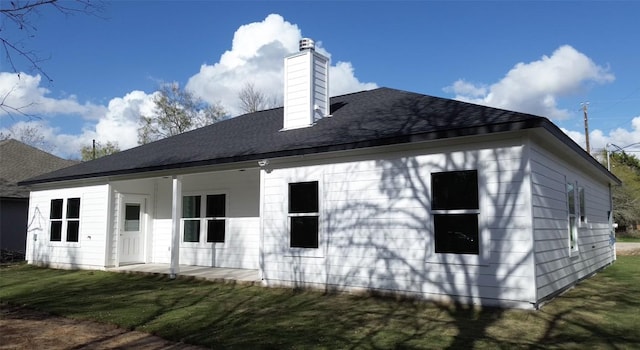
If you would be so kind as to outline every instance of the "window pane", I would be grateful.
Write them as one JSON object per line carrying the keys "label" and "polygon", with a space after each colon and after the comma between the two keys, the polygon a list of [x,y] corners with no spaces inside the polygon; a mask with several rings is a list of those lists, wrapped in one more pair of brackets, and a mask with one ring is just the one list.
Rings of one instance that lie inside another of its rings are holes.
{"label": "window pane", "polygon": [[184,242],[199,242],[200,226],[200,220],[184,220]]}
{"label": "window pane", "polygon": [[66,241],[69,242],[78,242],[79,232],[79,221],[68,221],[67,224],[67,230]]}
{"label": "window pane", "polygon": [[580,222],[586,222],[585,203],[585,194],[583,186],[578,188],[579,198]]}
{"label": "window pane", "polygon": [[213,219],[215,220],[208,220],[207,233],[207,242],[219,242],[223,243],[225,240],[225,220]]}
{"label": "window pane", "polygon": [[435,240],[435,253],[479,254],[478,223],[478,214],[454,214],[444,215],[438,214],[434,216]]}
{"label": "window pane", "polygon": [[140,231],[140,204],[125,204],[125,217],[124,230],[131,232]]}
{"label": "window pane", "polygon": [[433,194],[432,203],[432,209],[439,210],[468,209],[479,209],[478,192],[478,182],[476,169],[469,171],[457,171],[436,173],[432,173],[432,190]]}
{"label": "window pane", "polygon": [[575,222],[575,218],[570,216],[569,223],[569,224],[570,246],[571,250],[576,250],[577,227]]}
{"label": "window pane", "polygon": [[290,241],[291,247],[310,248],[318,248],[318,216],[301,216],[299,217],[291,217],[291,233]]}
{"label": "window pane", "polygon": [[183,207],[182,209],[183,213],[182,218],[200,218],[200,206],[201,196],[183,196]]}
{"label": "window pane", "polygon": [[575,201],[574,188],[573,184],[569,183],[567,185],[567,196],[569,209],[569,213],[571,214],[575,214]]}
{"label": "window pane", "polygon": [[51,199],[50,212],[50,219],[62,219],[63,200],[61,199],[53,199],[52,201]]}
{"label": "window pane", "polygon": [[80,198],[71,198],[67,199],[67,209],[66,218],[71,219],[77,219],[81,216],[79,216],[80,210]]}
{"label": "window pane", "polygon": [[207,195],[206,217],[226,217],[226,212],[225,203],[226,195],[222,194],[217,195]]}
{"label": "window pane", "polygon": [[312,182],[292,183],[289,184],[289,213],[314,213],[318,212],[318,184],[317,180]]}
{"label": "window pane", "polygon": [[50,241],[61,241],[62,226],[62,222],[60,221],[52,221],[51,223],[50,236]]}

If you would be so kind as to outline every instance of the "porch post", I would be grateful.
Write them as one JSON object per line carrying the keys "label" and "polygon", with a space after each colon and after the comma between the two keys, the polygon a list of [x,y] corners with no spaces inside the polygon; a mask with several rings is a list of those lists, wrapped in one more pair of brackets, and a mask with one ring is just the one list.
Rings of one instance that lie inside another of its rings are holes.
{"label": "porch post", "polygon": [[180,220],[182,213],[182,176],[178,176],[174,175],[172,179],[172,237],[170,247],[171,255],[170,274],[170,278],[175,278],[179,272],[179,257],[180,235]]}

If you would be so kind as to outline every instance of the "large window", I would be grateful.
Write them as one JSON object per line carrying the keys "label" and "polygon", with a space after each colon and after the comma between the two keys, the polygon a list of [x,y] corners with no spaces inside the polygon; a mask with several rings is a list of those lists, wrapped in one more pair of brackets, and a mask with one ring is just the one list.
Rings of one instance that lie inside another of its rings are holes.
{"label": "large window", "polygon": [[225,243],[226,221],[226,194],[211,194],[209,195],[192,195],[183,197],[183,211],[182,215],[183,229],[183,242],[198,243]]}
{"label": "large window", "polygon": [[318,194],[318,181],[307,182],[289,183],[289,207],[290,241],[290,247],[299,248],[318,248],[319,207]]}
{"label": "large window", "polygon": [[79,242],[80,218],[80,198],[67,198],[65,207],[65,199],[52,199],[50,203],[50,242]]}
{"label": "large window", "polygon": [[570,253],[574,253],[578,251],[578,246],[577,242],[578,236],[578,221],[580,217],[580,213],[579,212],[580,208],[580,204],[576,197],[578,196],[576,186],[572,183],[567,183],[567,192],[568,214],[568,234],[570,250]]}
{"label": "large window", "polygon": [[434,222],[435,240],[435,253],[468,254],[479,255],[479,236],[478,221],[479,211],[478,178],[476,169],[466,171],[455,171],[435,173],[431,174],[432,201],[431,203]]}

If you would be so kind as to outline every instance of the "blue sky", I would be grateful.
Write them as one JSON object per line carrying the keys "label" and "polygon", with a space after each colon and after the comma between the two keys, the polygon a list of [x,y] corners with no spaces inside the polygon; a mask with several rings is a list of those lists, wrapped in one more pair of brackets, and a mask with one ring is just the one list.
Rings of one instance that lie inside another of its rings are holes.
{"label": "blue sky", "polygon": [[91,140],[118,142],[122,149],[136,146],[137,117],[152,111],[152,97],[161,82],[177,82],[208,102],[219,102],[232,114],[238,114],[237,92],[247,81],[277,96],[282,88],[282,57],[296,50],[299,37],[311,37],[332,60],[331,83],[332,95],[383,86],[548,116],[578,143],[584,146],[584,127],[580,103],[588,101],[592,148],[601,149],[608,142],[623,146],[640,141],[640,38],[640,2],[520,2],[458,2],[384,1],[224,2],[120,1],[107,3],[103,18],[88,16],[67,16],[45,9],[31,20],[38,30],[23,43],[48,59],[40,64],[54,82],[43,80],[23,62],[18,66],[23,73],[19,81],[6,62],[0,65],[0,93],[7,93],[17,106],[36,100],[26,111],[32,118],[0,112],[0,131],[16,130],[25,125],[38,126],[55,155],[77,158],[81,146],[91,144]]}

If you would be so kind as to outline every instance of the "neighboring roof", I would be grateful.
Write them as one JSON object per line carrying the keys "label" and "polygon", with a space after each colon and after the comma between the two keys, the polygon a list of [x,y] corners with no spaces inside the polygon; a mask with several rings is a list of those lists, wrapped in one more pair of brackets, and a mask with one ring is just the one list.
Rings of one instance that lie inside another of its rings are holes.
{"label": "neighboring roof", "polygon": [[78,162],[63,159],[13,139],[0,141],[0,197],[25,198],[29,198],[29,188],[18,186],[18,182],[46,173],[77,164]]}
{"label": "neighboring roof", "polygon": [[606,172],[603,167],[546,118],[537,116],[386,88],[370,90],[331,98],[331,117],[322,118],[312,127],[282,131],[283,123],[283,107],[243,115],[198,129],[34,178],[24,182],[30,184],[182,168],[318,153],[464,136],[538,128],[545,128],[570,147]]}

